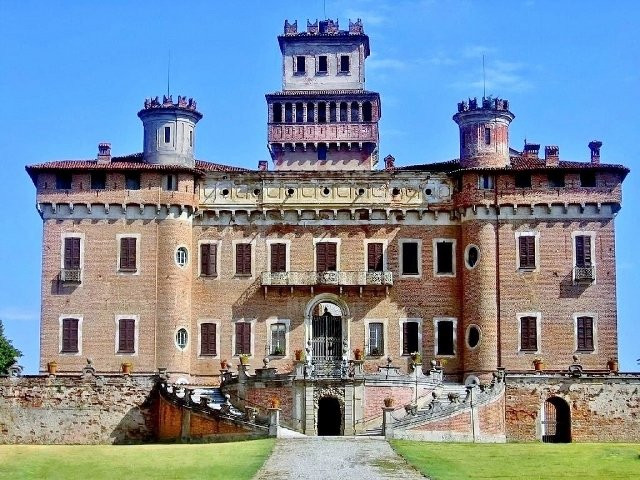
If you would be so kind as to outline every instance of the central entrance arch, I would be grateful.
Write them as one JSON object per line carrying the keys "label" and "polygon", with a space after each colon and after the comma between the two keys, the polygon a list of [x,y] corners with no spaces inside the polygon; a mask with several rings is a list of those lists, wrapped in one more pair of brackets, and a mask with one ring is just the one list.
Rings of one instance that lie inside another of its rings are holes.
{"label": "central entrance arch", "polygon": [[543,429],[542,441],[545,443],[571,443],[571,424],[570,409],[568,404],[564,399],[557,397],[551,397],[544,402],[544,418],[542,423]]}
{"label": "central entrance arch", "polygon": [[308,303],[305,309],[305,332],[306,342],[311,350],[311,355],[316,371],[316,375],[329,376],[339,367],[344,355],[348,352],[349,342],[349,327],[350,313],[347,305],[339,296],[329,293],[324,293],[316,296]]}
{"label": "central entrance arch", "polygon": [[342,416],[339,402],[337,398],[326,396],[319,399],[318,406],[317,435],[322,436],[337,436],[342,435],[341,427],[342,421]]}

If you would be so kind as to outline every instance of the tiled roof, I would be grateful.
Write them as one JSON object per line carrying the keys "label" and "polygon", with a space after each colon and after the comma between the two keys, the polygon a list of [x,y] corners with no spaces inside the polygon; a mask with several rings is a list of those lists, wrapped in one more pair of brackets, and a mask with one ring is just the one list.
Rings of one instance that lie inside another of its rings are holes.
{"label": "tiled roof", "polygon": [[196,169],[206,171],[211,171],[234,172],[247,172],[251,170],[240,167],[226,165],[209,162],[201,160],[196,160],[195,165]]}
{"label": "tiled roof", "polygon": [[427,164],[421,164],[397,167],[396,170],[426,171],[443,172],[447,172],[459,169],[459,159],[453,159],[447,161],[431,163]]}

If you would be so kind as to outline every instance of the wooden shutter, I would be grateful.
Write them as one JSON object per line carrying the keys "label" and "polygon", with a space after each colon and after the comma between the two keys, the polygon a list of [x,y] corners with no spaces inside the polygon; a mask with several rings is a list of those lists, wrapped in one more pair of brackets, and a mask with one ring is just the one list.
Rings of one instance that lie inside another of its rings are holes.
{"label": "wooden shutter", "polygon": [[241,275],[251,275],[251,244],[236,244],[236,274]]}
{"label": "wooden shutter", "polygon": [[594,351],[593,332],[593,319],[590,317],[579,317],[577,320],[578,348],[578,350],[587,351]]}
{"label": "wooden shutter", "polygon": [[369,243],[367,249],[368,247],[367,256],[367,271],[383,271],[383,243]]}
{"label": "wooden shutter", "polygon": [[206,243],[201,245],[200,257],[201,275],[206,276],[217,276],[217,244],[212,244]]}
{"label": "wooden shutter", "polygon": [[535,236],[531,235],[527,235],[519,237],[519,246],[520,268],[531,269],[535,268],[536,263],[535,258]]}
{"label": "wooden shutter", "polygon": [[537,321],[535,317],[521,317],[521,350],[532,351],[537,351]]}
{"label": "wooden shutter", "polygon": [[136,239],[135,237],[124,237],[120,239],[120,269],[127,271],[136,271],[137,268],[136,263],[136,256],[137,252]]}
{"label": "wooden shutter", "polygon": [[410,354],[409,349],[409,344],[408,340],[409,332],[408,322],[404,322],[406,323],[403,323],[403,354]]}
{"label": "wooden shutter", "polygon": [[135,353],[135,319],[119,319],[119,344],[118,348],[119,352],[126,353]]}
{"label": "wooden shutter", "polygon": [[216,324],[210,323],[202,323],[201,326],[201,355],[216,355]]}
{"label": "wooden shutter", "polygon": [[236,354],[251,354],[251,324],[243,322],[236,322]]}
{"label": "wooden shutter", "polygon": [[576,266],[583,267],[591,266],[592,259],[591,256],[591,237],[587,235],[580,235],[575,237],[576,261]]}
{"label": "wooden shutter", "polygon": [[64,269],[80,269],[80,237],[66,237],[64,245]]}
{"label": "wooden shutter", "polygon": [[62,352],[67,353],[74,353],[78,352],[78,319],[66,318],[62,320]]}
{"label": "wooden shutter", "polygon": [[316,244],[316,271],[322,272],[327,270],[326,265],[326,248],[327,244],[322,242]]}
{"label": "wooden shutter", "polygon": [[275,243],[271,245],[271,272],[286,272],[286,244],[282,243]]}

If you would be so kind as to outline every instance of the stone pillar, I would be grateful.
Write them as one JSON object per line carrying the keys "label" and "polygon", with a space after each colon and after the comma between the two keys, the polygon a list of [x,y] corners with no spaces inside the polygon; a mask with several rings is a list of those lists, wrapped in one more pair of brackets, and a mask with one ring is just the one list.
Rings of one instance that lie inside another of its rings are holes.
{"label": "stone pillar", "polygon": [[358,121],[361,122],[363,121],[363,104],[362,102],[358,102]]}
{"label": "stone pillar", "polygon": [[307,121],[307,102],[303,102],[303,123],[306,123]]}
{"label": "stone pillar", "polygon": [[181,433],[180,438],[182,442],[188,442],[190,439],[190,427],[191,409],[182,407],[181,409],[182,413],[181,424]]}
{"label": "stone pillar", "polygon": [[365,390],[364,381],[360,381],[354,384],[354,417],[355,433],[363,432],[365,430],[364,417],[364,400]]}
{"label": "stone pillar", "polygon": [[305,406],[304,410],[305,424],[304,433],[309,436],[316,435],[315,426],[315,413],[313,397],[314,395],[314,390],[313,385],[305,385]]}
{"label": "stone pillar", "polygon": [[391,414],[395,408],[392,407],[383,407],[383,416],[382,433],[387,440],[393,439],[393,420]]}
{"label": "stone pillar", "polygon": [[278,437],[280,428],[279,424],[280,422],[280,408],[268,408],[269,424],[269,437]]}
{"label": "stone pillar", "polygon": [[319,102],[314,102],[314,124],[317,124],[318,122],[318,108]]}
{"label": "stone pillar", "polygon": [[344,430],[343,434],[346,436],[354,435],[355,431],[354,418],[354,388],[353,384],[349,383],[344,386]]}

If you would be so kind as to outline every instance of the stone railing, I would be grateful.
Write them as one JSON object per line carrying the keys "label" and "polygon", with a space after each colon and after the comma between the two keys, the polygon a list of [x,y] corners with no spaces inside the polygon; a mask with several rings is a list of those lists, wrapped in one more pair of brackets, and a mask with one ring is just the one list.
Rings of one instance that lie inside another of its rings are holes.
{"label": "stone railing", "polygon": [[295,272],[262,272],[262,286],[304,286],[325,285],[348,286],[389,286],[393,285],[393,276],[392,272],[388,271],[377,272],[373,271],[328,271],[324,272],[306,271],[299,271]]}
{"label": "stone railing", "polygon": [[339,123],[327,123],[323,124],[305,123],[275,123],[269,124],[268,131],[268,140],[270,143],[341,142],[372,142],[376,143],[378,140],[378,128],[376,122],[341,122]]}
{"label": "stone railing", "polygon": [[595,278],[595,266],[574,266],[574,278],[576,282],[592,282]]}

